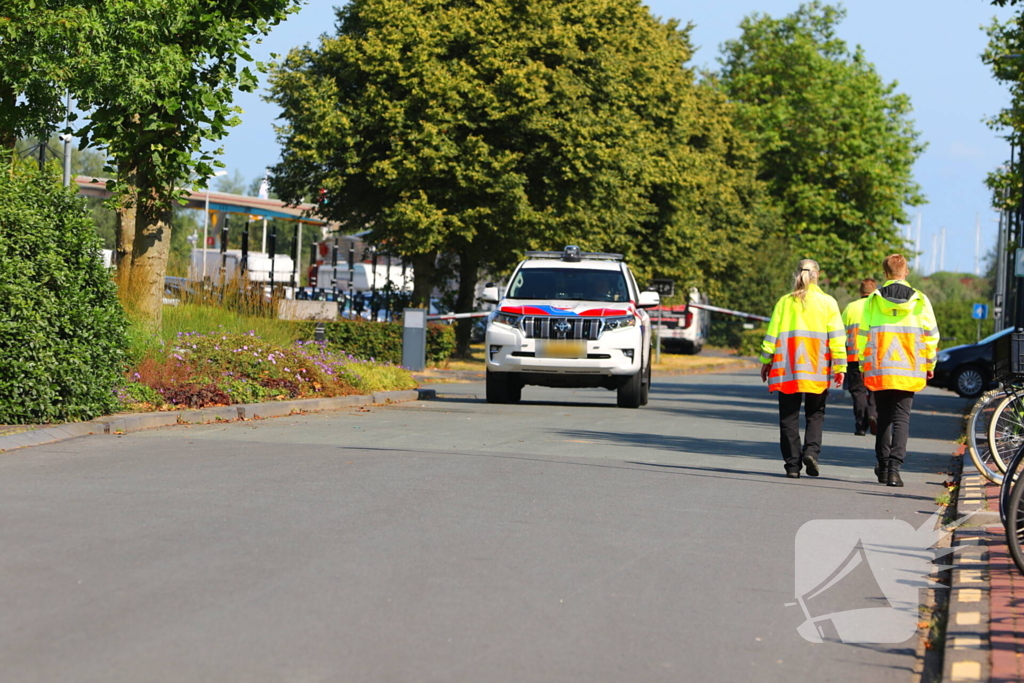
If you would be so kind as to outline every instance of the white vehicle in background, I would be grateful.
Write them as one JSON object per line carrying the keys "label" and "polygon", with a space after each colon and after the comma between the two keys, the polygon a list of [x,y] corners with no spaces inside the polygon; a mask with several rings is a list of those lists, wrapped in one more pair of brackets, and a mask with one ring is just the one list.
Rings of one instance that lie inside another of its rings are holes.
{"label": "white vehicle in background", "polygon": [[708,298],[693,287],[689,293],[687,304],[652,309],[650,313],[657,335],[665,351],[690,354],[699,354],[707,338],[710,324],[710,313],[706,310],[690,306],[689,303],[700,304],[708,304]]}
{"label": "white vehicle in background", "polygon": [[647,403],[651,374],[652,329],[647,309],[660,304],[657,292],[641,291],[620,254],[582,253],[578,247],[568,246],[561,252],[527,252],[527,259],[516,267],[503,294],[495,287],[485,288],[484,300],[499,304],[488,318],[485,336],[486,396],[489,403],[518,403],[524,385],[573,388],[602,387],[617,391],[617,405],[634,409]]}

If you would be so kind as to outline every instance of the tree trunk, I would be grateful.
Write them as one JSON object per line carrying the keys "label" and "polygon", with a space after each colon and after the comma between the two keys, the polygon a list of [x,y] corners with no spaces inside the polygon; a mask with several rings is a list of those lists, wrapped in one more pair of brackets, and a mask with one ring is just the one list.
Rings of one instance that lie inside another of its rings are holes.
{"label": "tree trunk", "polygon": [[137,196],[136,179],[134,173],[130,172],[124,175],[129,188],[121,199],[116,213],[115,234],[115,259],[117,270],[116,279],[122,302],[128,305],[131,298],[130,293],[132,262],[137,218],[136,214]]}
{"label": "tree trunk", "polygon": [[413,255],[410,260],[414,270],[413,292],[410,305],[416,307],[429,308],[430,297],[435,283],[437,253],[433,251],[426,253]]}
{"label": "tree trunk", "polygon": [[7,151],[14,151],[17,141],[17,134],[13,126],[14,123],[17,119],[16,115],[17,105],[17,95],[12,86],[8,85],[0,84],[0,120],[8,123],[12,127],[0,126],[0,149]]}
{"label": "tree trunk", "polygon": [[[479,271],[479,263],[477,258],[467,255],[468,249],[464,249],[459,258],[459,285],[455,305],[455,312],[470,312],[474,309],[476,287]],[[455,357],[467,359],[471,356],[470,341],[472,326],[476,323],[476,319],[469,318],[456,321],[456,346]]]}
{"label": "tree trunk", "polygon": [[129,287],[131,309],[143,324],[158,332],[162,322],[162,306],[166,269],[169,252],[171,232],[170,220],[172,214],[170,208],[160,208],[152,198],[144,198],[140,196],[136,211],[136,228],[132,254],[131,277]]}

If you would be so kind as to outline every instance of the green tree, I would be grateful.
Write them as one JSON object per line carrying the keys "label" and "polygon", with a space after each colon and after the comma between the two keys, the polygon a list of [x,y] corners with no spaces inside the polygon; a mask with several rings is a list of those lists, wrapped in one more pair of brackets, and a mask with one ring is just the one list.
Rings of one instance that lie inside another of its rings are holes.
{"label": "green tree", "polygon": [[0,97],[0,148],[11,150],[21,137],[48,138],[65,115],[65,94],[69,83],[88,63],[85,37],[90,29],[90,19],[83,0],[1,0],[0,5]]}
{"label": "green tree", "polygon": [[574,242],[587,250],[623,252],[643,275],[676,275],[687,284],[718,286],[718,277],[750,251],[761,234],[762,193],[754,176],[754,150],[733,123],[732,106],[712,84],[700,84],[685,64],[690,58],[689,28],[656,20],[638,0],[497,0],[490,2],[423,0],[356,0],[338,12],[337,34],[294,51],[272,71],[270,100],[281,106],[286,124],[278,129],[283,161],[273,169],[272,185],[288,201],[321,197],[320,213],[355,230],[371,226],[373,239],[410,260],[416,270],[415,301],[424,302],[435,285],[437,254],[457,254],[453,267],[459,281],[456,310],[467,310],[480,268],[501,272],[529,248],[552,249]]}
{"label": "green tree", "polygon": [[904,207],[922,204],[924,199],[912,177],[912,165],[924,149],[909,117],[911,109],[909,97],[896,91],[897,83],[884,83],[859,46],[851,51],[836,33],[845,11],[816,1],[779,20],[765,14],[755,14],[742,20],[742,36],[723,45],[721,81],[730,98],[741,104],[742,122],[755,136],[760,160],[759,177],[765,180],[781,214],[782,235],[797,255],[816,258],[831,279],[840,283],[857,281],[888,253],[903,248],[899,226],[909,221]]}
{"label": "green tree", "polygon": [[235,90],[252,91],[258,82],[252,69],[239,63],[249,59],[248,46],[297,8],[298,0],[238,0],[228,3],[211,0],[184,0],[170,4],[161,0],[108,0],[88,5],[97,30],[90,36],[91,49],[103,57],[72,87],[80,108],[88,112],[88,122],[80,132],[86,144],[97,144],[105,149],[119,173],[111,186],[120,202],[118,227],[119,279],[123,298],[142,319],[155,327],[160,324],[163,285],[170,245],[170,222],[173,203],[183,192],[181,180],[198,176],[200,186],[212,175],[219,150],[209,147],[239,121],[233,99]]}
{"label": "green tree", "polygon": [[993,207],[1000,210],[1015,211],[1021,204],[1021,170],[1024,166],[1020,157],[1024,128],[1024,78],[1020,75],[1024,62],[1024,13],[1019,12],[1005,21],[994,20],[985,28],[989,41],[981,60],[990,67],[994,78],[1009,89],[1010,103],[986,121],[991,129],[1002,132],[1010,147],[1017,151],[1012,161],[1008,160],[997,169],[988,174],[986,183],[991,190]]}

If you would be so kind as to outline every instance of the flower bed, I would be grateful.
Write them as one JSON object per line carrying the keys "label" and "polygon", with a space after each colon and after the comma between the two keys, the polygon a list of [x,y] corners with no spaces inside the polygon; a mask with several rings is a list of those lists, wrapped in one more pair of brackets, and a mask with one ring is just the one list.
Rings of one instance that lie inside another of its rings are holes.
{"label": "flower bed", "polygon": [[323,344],[315,342],[299,342],[287,347],[268,342],[251,333],[243,334],[219,334],[180,333],[167,352],[152,354],[143,359],[117,392],[124,410],[199,408],[209,406],[300,398],[327,397],[414,388],[416,384],[408,370],[396,365],[361,360],[347,354],[331,351]]}

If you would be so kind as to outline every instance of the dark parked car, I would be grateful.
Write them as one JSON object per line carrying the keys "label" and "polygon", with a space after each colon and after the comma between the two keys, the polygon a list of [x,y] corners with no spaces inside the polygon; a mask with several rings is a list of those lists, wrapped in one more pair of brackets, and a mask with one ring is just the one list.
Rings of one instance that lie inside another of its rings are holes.
{"label": "dark parked car", "polygon": [[961,397],[974,398],[985,392],[992,384],[993,349],[996,340],[1013,331],[1011,327],[982,339],[977,343],[947,348],[938,353],[937,362],[933,379],[928,382],[929,385],[956,391]]}

